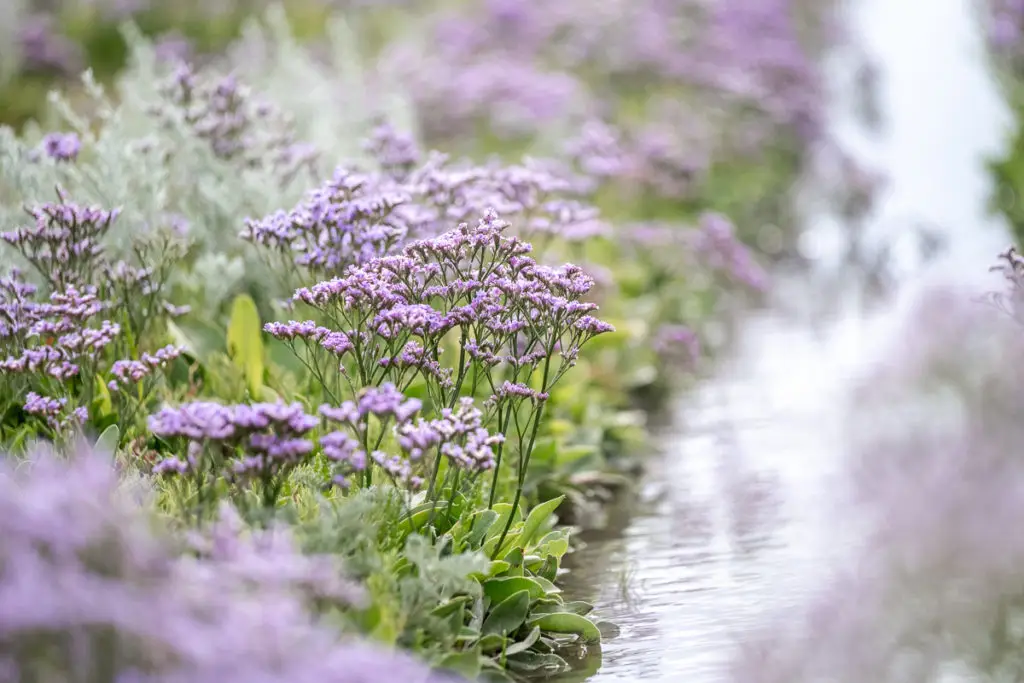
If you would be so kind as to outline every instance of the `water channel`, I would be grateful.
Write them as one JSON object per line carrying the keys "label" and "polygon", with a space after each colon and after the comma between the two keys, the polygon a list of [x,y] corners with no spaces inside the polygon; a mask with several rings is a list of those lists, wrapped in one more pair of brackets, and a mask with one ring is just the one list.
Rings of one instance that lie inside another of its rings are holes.
{"label": "water channel", "polygon": [[[848,9],[855,42],[879,67],[878,99],[884,126],[873,134],[853,116],[846,98],[837,95],[831,122],[833,135],[867,164],[884,170],[890,181],[866,229],[866,244],[893,244],[894,286],[879,296],[864,286],[863,268],[843,266],[834,224],[822,217],[803,247],[815,263],[810,273],[779,274],[771,303],[745,315],[736,344],[705,378],[676,400],[668,426],[658,429],[659,452],[653,455],[637,492],[612,509],[606,528],[586,534],[586,546],[574,555],[565,591],[595,604],[597,617],[616,623],[622,633],[604,643],[600,669],[585,680],[593,683],[620,681],[718,681],[737,641],[771,611],[799,605],[848,540],[829,500],[829,480],[841,462],[846,391],[916,293],[938,280],[992,286],[987,268],[1008,238],[984,213],[988,184],[981,160],[1000,146],[1010,119],[985,65],[972,0],[855,0]],[[925,265],[915,256],[909,236],[918,223],[938,226],[948,243],[943,255]],[[851,66],[841,55],[836,61],[836,92]]]}

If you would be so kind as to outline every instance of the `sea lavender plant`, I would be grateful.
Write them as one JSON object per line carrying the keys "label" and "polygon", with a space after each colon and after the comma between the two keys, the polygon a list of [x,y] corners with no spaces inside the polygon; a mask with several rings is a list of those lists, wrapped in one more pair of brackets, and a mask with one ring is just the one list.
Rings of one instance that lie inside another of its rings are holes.
{"label": "sea lavender plant", "polygon": [[24,413],[41,419],[44,432],[54,438],[65,436],[69,429],[81,427],[88,418],[98,391],[105,391],[107,373],[111,373],[110,386],[120,390],[113,399],[123,425],[130,424],[140,406],[150,399],[154,383],[153,371],[165,368],[182,350],[168,345],[153,354],[143,354],[139,360],[115,360],[131,355],[120,325],[109,318],[110,303],[101,299],[95,287],[79,288],[73,285],[53,292],[46,303],[34,301],[35,287],[27,283],[15,272],[0,282],[0,356],[0,381],[8,398],[25,396]]}
{"label": "sea lavender plant", "polygon": [[201,681],[248,682],[323,681],[339,683],[365,683],[382,678],[420,683],[438,679],[414,660],[344,637],[312,613],[313,602],[364,605],[360,590],[342,581],[332,558],[302,555],[292,549],[285,529],[275,528],[248,534],[233,515],[226,515],[183,556],[135,497],[120,487],[112,464],[100,455],[83,452],[69,458],[41,450],[21,464],[0,459],[0,637],[5,675],[10,680],[180,683]]}
{"label": "sea lavender plant", "polygon": [[735,236],[735,228],[729,219],[719,213],[705,213],[700,217],[698,230],[695,234],[693,246],[698,259],[715,271],[755,291],[763,291],[767,285],[767,277],[764,271],[753,259],[750,249]]}
{"label": "sea lavender plant", "polygon": [[[495,448],[505,440],[501,434],[492,434],[484,427],[484,414],[470,397],[463,397],[455,408],[443,408],[438,418],[430,420],[417,416],[422,404],[417,399],[407,399],[393,384],[387,383],[379,388],[369,388],[361,392],[357,401],[348,401],[338,407],[323,405],[319,410],[327,423],[338,428],[323,435],[320,440],[323,453],[334,466],[333,484],[348,490],[351,475],[360,475],[367,487],[372,481],[372,464],[377,466],[398,490],[407,492],[406,507],[410,509],[411,494],[421,488],[426,480],[430,482],[425,496],[432,513],[425,523],[430,524],[439,505],[439,494],[448,489],[447,511],[450,515],[457,495],[472,492],[479,475],[495,467]],[[380,447],[387,431],[393,433],[395,455]],[[442,458],[447,464],[445,480],[439,487],[437,477]],[[411,514],[407,517],[411,532],[418,531]],[[436,453],[436,458],[430,458],[431,451]]]}
{"label": "sea lavender plant", "polygon": [[185,62],[179,62],[174,74],[162,85],[162,93],[168,106],[153,109],[158,117],[177,116],[201,139],[208,143],[215,156],[225,160],[236,160],[246,167],[266,166],[280,176],[284,185],[305,169],[315,168],[316,155],[313,147],[299,143],[284,115],[268,102],[259,100],[232,75],[221,77],[198,72]]}
{"label": "sea lavender plant", "polygon": [[[293,300],[314,310],[322,321],[268,323],[266,332],[291,344],[327,396],[337,398],[344,390],[355,395],[364,388],[394,383],[397,397],[417,380],[423,383],[433,410],[454,409],[462,396],[487,395],[488,420],[496,434],[514,438],[518,460],[515,507],[518,503],[550,390],[575,363],[581,348],[592,338],[613,328],[591,315],[598,306],[581,301],[594,282],[571,263],[556,269],[538,265],[530,256],[530,244],[503,234],[509,225],[489,210],[474,228],[466,224],[437,237],[410,243],[400,255],[374,259],[340,277],[297,290]],[[494,503],[505,440],[498,442],[489,502]],[[428,489],[433,493],[444,449],[437,449]],[[452,364],[443,353],[447,346],[458,359]]]}
{"label": "sea lavender plant", "polygon": [[0,234],[0,239],[14,247],[52,288],[61,289],[71,285],[91,284],[92,275],[97,271],[102,252],[101,241],[118,215],[118,210],[107,211],[97,207],[85,207],[70,203],[62,189],[57,187],[58,202],[44,204],[26,209],[35,224]]}
{"label": "sea lavender plant", "polygon": [[236,501],[248,509],[250,490],[257,494],[264,511],[274,510],[291,471],[310,459],[314,446],[307,435],[319,423],[316,418],[307,414],[300,403],[267,403],[228,405],[205,401],[195,401],[175,407],[166,406],[149,418],[149,432],[175,446],[174,453],[156,465],[154,472],[180,482],[177,491],[179,506],[201,522],[218,498],[218,491],[225,479],[233,485]]}
{"label": "sea lavender plant", "polygon": [[57,187],[58,201],[29,207],[25,210],[36,223],[0,234],[0,239],[13,247],[54,292],[73,286],[79,288],[95,287],[100,297],[121,314],[120,323],[130,328],[133,338],[139,339],[156,329],[164,318],[181,311],[167,302],[164,298],[174,262],[184,256],[189,246],[187,239],[180,230],[168,229],[141,232],[132,242],[133,259],[110,262],[104,245],[109,231],[121,213],[119,209],[110,210],[80,205],[70,201],[63,189]]}
{"label": "sea lavender plant", "polygon": [[379,123],[365,143],[375,157],[377,172],[338,167],[330,180],[308,193],[306,199],[289,211],[277,211],[259,220],[248,219],[240,236],[272,254],[271,269],[292,285],[344,276],[349,266],[360,266],[376,258],[390,254],[411,240],[437,236],[451,225],[466,222],[490,206],[515,222],[521,237],[530,239],[541,254],[555,243],[578,245],[594,236],[610,234],[610,226],[602,220],[598,210],[586,201],[592,186],[584,179],[551,161],[525,160],[522,164],[477,166],[464,162],[452,163],[446,156],[435,152],[424,157],[408,138],[386,123]]}

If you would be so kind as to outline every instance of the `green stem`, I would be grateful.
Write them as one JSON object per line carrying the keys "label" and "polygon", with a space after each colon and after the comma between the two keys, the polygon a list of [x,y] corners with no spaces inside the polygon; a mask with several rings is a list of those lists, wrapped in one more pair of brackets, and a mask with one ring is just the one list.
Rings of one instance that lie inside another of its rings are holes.
{"label": "green stem", "polygon": [[[546,399],[539,403],[527,448],[525,453],[520,452],[520,460],[516,491],[508,519],[494,552],[496,557],[501,548],[513,522],[518,505],[521,499],[524,487],[526,474],[538,434],[546,405]],[[545,361],[541,384],[541,391],[546,392],[548,388],[548,381],[552,349],[548,349],[548,355]]]}

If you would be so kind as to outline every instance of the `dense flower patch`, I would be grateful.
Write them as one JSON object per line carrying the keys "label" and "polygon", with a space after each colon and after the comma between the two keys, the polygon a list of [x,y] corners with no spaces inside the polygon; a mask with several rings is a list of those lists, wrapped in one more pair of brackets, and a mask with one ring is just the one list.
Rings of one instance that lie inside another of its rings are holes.
{"label": "dense flower patch", "polygon": [[[712,28],[699,48],[658,34],[658,25],[682,25],[688,13],[645,2],[619,27],[570,6],[548,17],[532,5],[489,4],[454,27],[442,12],[428,22],[431,29],[469,32],[434,55],[492,74],[458,72],[450,83],[404,83],[401,44],[385,40],[371,49],[381,82],[407,88],[414,115],[326,117],[340,81],[289,35],[252,31],[226,54],[196,62],[125,27],[129,64],[110,91],[86,74],[79,97],[53,94],[48,128],[0,129],[0,439],[6,453],[0,484],[11,530],[0,541],[0,594],[19,595],[19,613],[0,625],[5,667],[43,681],[86,670],[97,680],[426,680],[431,671],[500,679],[562,671],[569,649],[595,644],[601,632],[589,605],[564,598],[557,585],[571,536],[555,515],[581,518],[643,439],[642,414],[633,410],[633,395],[677,387],[701,361],[703,327],[727,300],[768,287],[767,274],[723,210],[774,190],[746,175],[763,164],[792,178],[793,165],[774,166],[768,145],[797,158],[818,132],[814,77],[781,6],[748,14],[726,2],[724,13],[692,20]],[[625,86],[600,94],[597,84],[651,74],[669,101],[679,87],[702,93],[692,106],[729,112],[716,126],[765,126],[741,155],[736,139],[697,150],[644,129],[675,130],[674,119],[643,115],[639,128],[627,120]],[[517,106],[546,99],[530,88],[559,88],[578,91],[582,108],[556,114],[580,133],[520,155],[524,119],[539,140],[546,125],[534,112],[507,128]],[[54,24],[23,35],[25,69],[77,69],[70,44],[58,51]],[[467,34],[487,36],[499,19],[522,33],[536,60]],[[770,60],[735,62],[744,39],[768,30],[781,45]],[[588,76],[579,57],[551,50],[558,43],[590,55],[603,40],[624,47]],[[287,98],[273,88],[308,77],[331,91]],[[500,89],[437,91],[478,77]],[[157,7],[122,8],[143,22]],[[543,64],[559,75],[545,85],[535,72]],[[501,156],[479,161],[490,139]],[[282,62],[295,68],[287,78],[271,67]],[[619,32],[646,26],[643,40]],[[385,651],[410,649],[420,661]],[[433,116],[459,128],[440,130]]]}

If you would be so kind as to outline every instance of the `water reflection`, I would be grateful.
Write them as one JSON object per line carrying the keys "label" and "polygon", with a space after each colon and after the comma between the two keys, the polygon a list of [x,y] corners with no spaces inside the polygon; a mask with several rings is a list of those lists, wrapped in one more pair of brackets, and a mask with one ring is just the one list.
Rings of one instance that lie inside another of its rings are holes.
{"label": "water reflection", "polygon": [[818,274],[781,277],[772,306],[749,315],[740,326],[737,348],[716,365],[715,374],[675,405],[674,420],[656,436],[664,451],[653,459],[638,492],[610,510],[607,528],[587,536],[588,546],[573,556],[566,593],[597,604],[596,616],[619,624],[622,634],[604,644],[602,667],[591,681],[716,681],[738,638],[764,615],[800,602],[857,532],[832,512],[829,494],[843,432],[841,406],[846,388],[916,290],[936,278],[981,281],[1005,237],[985,219],[986,181],[980,159],[999,145],[1008,117],[981,60],[969,0],[858,0],[851,17],[866,50],[878,62],[878,108],[885,119],[884,130],[871,132],[863,127],[863,117],[836,108],[833,133],[858,156],[886,169],[890,187],[867,231],[869,243],[882,244],[897,230],[907,234],[920,220],[939,227],[949,244],[943,258],[922,272],[917,240],[896,240],[891,255],[892,271],[844,266],[835,247],[837,226],[822,219],[817,241],[807,242],[822,260]]}

